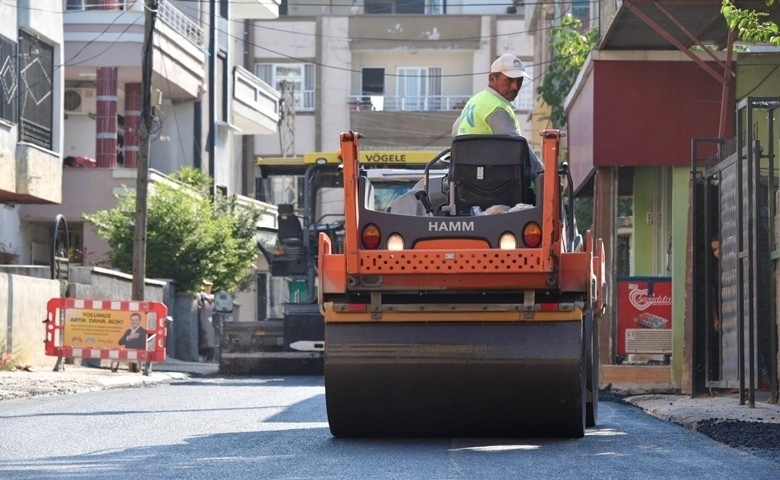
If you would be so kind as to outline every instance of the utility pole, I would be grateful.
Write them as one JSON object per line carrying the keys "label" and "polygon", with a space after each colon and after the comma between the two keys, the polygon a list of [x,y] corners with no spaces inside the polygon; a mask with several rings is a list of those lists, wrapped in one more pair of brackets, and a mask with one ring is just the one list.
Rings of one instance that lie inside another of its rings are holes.
{"label": "utility pole", "polygon": [[133,277],[132,290],[132,300],[144,300],[144,286],[146,273],[147,202],[149,167],[149,156],[150,134],[152,128],[153,120],[151,101],[151,89],[153,66],[153,37],[158,5],[158,0],[145,0],[145,20],[142,69],[142,103],[141,126],[139,138],[139,157],[137,165],[136,184],[136,207],[134,232],[132,273]]}
{"label": "utility pole", "polygon": [[218,32],[217,25],[217,8],[219,8],[219,0],[210,0],[209,13],[209,47],[208,70],[209,81],[208,88],[208,116],[209,130],[207,146],[208,160],[208,173],[211,178],[210,193],[212,197],[212,202],[216,197],[217,190],[216,187],[216,143],[217,128],[216,124],[217,118],[217,94],[216,90],[217,82],[217,57],[218,47],[217,36]]}

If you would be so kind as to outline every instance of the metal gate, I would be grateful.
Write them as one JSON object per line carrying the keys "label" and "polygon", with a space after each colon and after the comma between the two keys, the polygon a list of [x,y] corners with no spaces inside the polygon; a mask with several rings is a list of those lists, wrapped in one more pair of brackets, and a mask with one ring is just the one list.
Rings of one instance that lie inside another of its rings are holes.
{"label": "metal gate", "polygon": [[[737,137],[729,142],[719,139],[694,139],[692,145],[692,221],[693,236],[692,274],[693,306],[693,393],[702,393],[708,388],[740,388],[742,399],[754,403],[754,392],[766,380],[772,387],[771,398],[777,402],[777,336],[776,329],[774,271],[772,261],[775,257],[773,232],[775,203],[778,182],[775,164],[775,146],[778,136],[774,116],[780,107],[780,97],[748,97],[737,105]],[[710,155],[703,157],[699,153],[709,151]]]}

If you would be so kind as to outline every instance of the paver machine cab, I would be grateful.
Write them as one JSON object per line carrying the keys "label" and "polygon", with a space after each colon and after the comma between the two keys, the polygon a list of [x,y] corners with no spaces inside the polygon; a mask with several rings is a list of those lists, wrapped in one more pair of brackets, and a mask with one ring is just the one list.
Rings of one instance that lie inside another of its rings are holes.
{"label": "paver machine cab", "polygon": [[297,217],[292,204],[278,204],[278,228],[273,236],[275,243],[267,245],[259,241],[258,247],[269,263],[271,276],[288,279],[289,301],[283,304],[283,317],[255,322],[225,322],[221,335],[220,372],[240,375],[295,374],[318,375],[323,372],[323,320],[317,303],[316,286],[317,236],[323,234],[329,237],[335,249],[339,249],[343,215],[341,204],[341,176],[338,165],[316,164],[309,167],[304,174],[304,209],[302,217]]}
{"label": "paver machine cab", "polygon": [[583,436],[586,427],[596,425],[598,402],[598,351],[593,318],[603,310],[604,260],[602,241],[577,233],[573,216],[572,182],[566,165],[558,165],[559,130],[542,131],[544,173],[528,179],[530,152],[525,138],[513,136],[460,135],[433,162],[449,155],[449,169],[446,177],[427,180],[419,191],[410,194],[417,200],[414,208],[399,206],[383,212],[371,208],[372,186],[357,164],[360,135],[352,131],[341,135],[345,216],[343,250],[335,251],[327,235],[318,235],[319,304],[325,320],[325,382],[327,413],[331,433],[337,437],[404,436]]}
{"label": "paver machine cab", "polygon": [[[271,276],[287,279],[289,292],[288,301],[283,304],[283,317],[255,322],[228,322],[224,324],[221,337],[220,368],[221,373],[245,375],[292,374],[323,374],[324,321],[317,302],[317,236],[321,233],[329,237],[332,251],[340,253],[344,220],[342,173],[339,164],[313,164],[306,169],[303,179],[303,213],[298,217],[292,204],[278,204],[278,228],[273,235],[273,243],[258,242],[258,246],[269,264]],[[375,195],[371,202],[376,209],[383,210],[395,199],[413,188],[423,175],[423,169],[407,168],[370,168],[365,171],[372,184]],[[435,179],[444,174],[441,170],[428,170],[429,176]],[[418,203],[412,196],[411,202]]]}

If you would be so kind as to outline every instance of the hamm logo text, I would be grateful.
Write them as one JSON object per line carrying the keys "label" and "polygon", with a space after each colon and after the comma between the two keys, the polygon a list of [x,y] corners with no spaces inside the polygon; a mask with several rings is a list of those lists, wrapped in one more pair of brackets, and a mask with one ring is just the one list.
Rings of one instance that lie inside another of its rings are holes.
{"label": "hamm logo text", "polygon": [[442,222],[430,221],[428,227],[429,232],[474,232],[474,221],[440,221]]}

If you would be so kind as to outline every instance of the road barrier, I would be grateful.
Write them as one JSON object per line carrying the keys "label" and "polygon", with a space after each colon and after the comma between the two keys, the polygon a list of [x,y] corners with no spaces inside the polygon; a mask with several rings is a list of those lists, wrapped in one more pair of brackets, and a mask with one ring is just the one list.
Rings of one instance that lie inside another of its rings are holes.
{"label": "road barrier", "polygon": [[69,358],[85,358],[135,362],[150,361],[160,362],[166,360],[167,310],[165,304],[158,302],[99,300],[68,298],[52,298],[47,304],[46,334],[44,342],[46,355]]}

